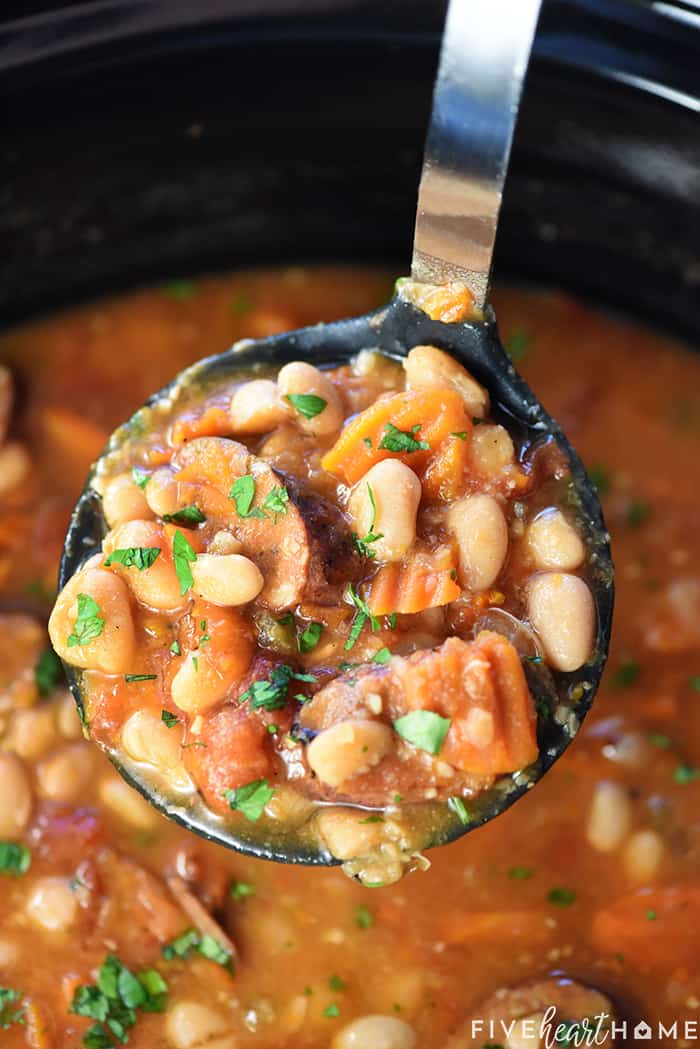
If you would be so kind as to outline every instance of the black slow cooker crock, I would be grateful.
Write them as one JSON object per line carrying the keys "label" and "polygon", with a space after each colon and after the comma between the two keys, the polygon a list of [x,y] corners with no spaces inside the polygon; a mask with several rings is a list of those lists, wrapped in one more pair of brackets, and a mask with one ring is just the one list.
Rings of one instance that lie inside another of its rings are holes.
{"label": "black slow cooker crock", "polygon": [[[409,265],[415,195],[444,5],[414,0],[145,0],[54,5],[6,2],[0,14],[0,88],[4,108],[0,186],[0,323],[5,324],[104,292],[200,271],[293,260],[386,261],[405,273]],[[700,277],[700,10],[697,4],[620,0],[545,0],[517,135],[499,236],[496,274],[565,286],[648,317],[693,338],[700,333],[700,311],[696,307]]]}

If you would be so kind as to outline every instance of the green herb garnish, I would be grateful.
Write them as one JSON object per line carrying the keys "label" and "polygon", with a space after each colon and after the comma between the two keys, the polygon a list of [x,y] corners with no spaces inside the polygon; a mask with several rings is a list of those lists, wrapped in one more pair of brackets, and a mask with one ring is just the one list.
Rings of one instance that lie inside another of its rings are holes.
{"label": "green herb garnish", "polygon": [[347,987],[347,983],[337,974],[332,974],[328,981],[329,988],[334,991],[344,991]]}
{"label": "green herb garnish", "polygon": [[533,872],[532,869],[524,866],[513,866],[508,871],[508,877],[513,880],[520,881],[529,880],[532,876]]}
{"label": "green herb garnish", "polygon": [[229,894],[234,900],[239,900],[253,896],[256,892],[256,888],[253,884],[240,881],[234,881],[230,887]]}
{"label": "green herb garnish", "polygon": [[150,474],[146,471],[139,467],[135,466],[131,470],[131,477],[134,484],[139,488],[144,489],[150,480]]}
{"label": "green herb garnish", "polygon": [[524,359],[530,352],[533,342],[533,334],[524,328],[515,328],[505,342],[505,350],[513,363],[518,363]]}
{"label": "green herb garnish", "polygon": [[387,664],[392,657],[392,654],[387,647],[382,647],[373,655],[372,662],[382,665]]}
{"label": "green herb garnish", "polygon": [[610,489],[612,481],[611,474],[609,468],[603,464],[596,464],[588,468],[588,476],[591,483],[596,489],[601,497],[607,494]]}
{"label": "green herb garnish", "polygon": [[166,709],[161,709],[161,720],[169,730],[179,724],[180,719],[171,712]]}
{"label": "green herb garnish", "polygon": [[108,955],[100,968],[96,985],[81,985],[76,988],[70,1009],[75,1014],[90,1018],[96,1021],[83,1036],[83,1044],[86,1049],[111,1049],[117,1041],[123,1044],[128,1041],[127,1031],[136,1023],[136,1009],[146,1012],[164,1012],[167,1002],[167,983],[156,969],[145,970],[137,975],[132,972],[114,955]]}
{"label": "green herb garnish", "polygon": [[15,1003],[19,1002],[22,996],[21,992],[10,988],[0,987],[0,1029],[6,1030],[14,1024],[22,1024],[26,1023],[24,1007],[14,1008]]}
{"label": "green herb garnish", "polygon": [[0,874],[11,876],[19,876],[25,873],[29,868],[31,864],[31,852],[25,845],[16,842],[0,841]]}
{"label": "green herb garnish", "polygon": [[206,517],[198,507],[194,504],[190,504],[173,513],[161,515],[164,522],[180,524],[185,527],[192,525],[204,523],[206,521]]}
{"label": "green herb garnish", "polygon": [[337,1018],[340,1014],[340,1006],[336,1003],[331,1003],[323,1010],[322,1015],[327,1018]]}
{"label": "green herb garnish", "polygon": [[87,594],[81,593],[77,596],[78,612],[74,625],[73,631],[69,636],[67,642],[68,647],[87,645],[102,634],[105,622],[101,614],[101,609],[95,600]]}
{"label": "green herb garnish", "polygon": [[34,669],[34,676],[37,687],[41,696],[46,697],[52,694],[62,677],[63,673],[60,660],[54,651],[50,649],[45,649],[41,653]]}
{"label": "green herb garnish", "polygon": [[384,435],[379,445],[379,449],[383,449],[396,453],[411,453],[420,450],[429,450],[429,443],[418,439],[414,436],[420,430],[421,424],[416,424],[408,431],[402,431],[392,424],[387,422],[384,429]]}
{"label": "green herb garnish", "polygon": [[144,681],[157,680],[157,674],[142,673],[144,674],[125,674],[124,676],[126,683],[135,683]]}
{"label": "green herb garnish", "polygon": [[287,394],[284,399],[288,401],[301,415],[308,419],[314,418],[322,412],[327,406],[327,401],[315,394]]}
{"label": "green herb garnish", "polygon": [[255,709],[263,708],[270,711],[283,708],[286,702],[288,687],[292,680],[305,682],[316,683],[317,679],[314,675],[296,672],[290,665],[282,664],[272,671],[269,678],[253,682],[250,687],[239,698],[240,702],[250,701],[251,706]]}
{"label": "green herb garnish", "polygon": [[107,558],[104,563],[106,568],[114,564],[119,564],[126,568],[132,567],[136,567],[139,571],[143,571],[151,567],[157,559],[161,551],[160,547],[131,547],[115,549]]}
{"label": "green herb garnish", "polygon": [[228,802],[232,810],[241,812],[244,817],[251,822],[257,822],[264,812],[265,807],[274,795],[274,788],[270,787],[267,779],[258,779],[235,789],[228,789],[223,792],[223,796]]}
{"label": "green herb garnish", "polygon": [[194,281],[183,279],[170,281],[161,288],[163,294],[172,299],[179,302],[185,302],[190,300],[197,294],[197,286]]}
{"label": "green herb garnish", "polygon": [[176,572],[180,585],[182,596],[191,588],[194,582],[190,565],[196,561],[197,555],[189,542],[180,531],[176,530],[173,540],[173,558]]}
{"label": "green herb garnish", "polygon": [[644,523],[649,516],[650,508],[647,503],[640,501],[633,501],[627,508],[625,515],[626,523],[631,527],[637,527]]}
{"label": "green herb garnish", "polygon": [[355,923],[360,929],[367,930],[373,926],[374,922],[374,917],[372,911],[367,906],[361,905],[355,910]]}
{"label": "green herb garnish", "polygon": [[576,899],[576,891],[567,888],[555,887],[548,892],[546,899],[550,904],[561,907],[567,907],[573,904]]}
{"label": "green herb garnish", "polygon": [[633,661],[629,661],[619,665],[612,675],[611,680],[612,685],[617,688],[623,688],[630,687],[636,683],[640,676],[642,668],[639,663]]}
{"label": "green herb garnish", "polygon": [[434,755],[439,754],[452,721],[430,710],[416,710],[394,721],[394,729],[402,739],[411,744]]}
{"label": "green herb garnish", "polygon": [[172,655],[177,656],[181,656],[181,650],[179,642],[176,640],[172,642],[169,650]]}
{"label": "green herb garnish", "polygon": [[366,623],[369,622],[370,626],[372,632],[377,632],[380,628],[380,624],[377,618],[371,611],[365,600],[356,592],[352,584],[348,585],[347,595],[357,610],[353,620],[348,638],[344,646],[345,651],[349,651],[353,647],[360,635]]}
{"label": "green herb garnish", "polygon": [[176,958],[185,959],[189,958],[193,950],[231,972],[233,968],[233,962],[230,950],[223,943],[208,935],[201,935],[195,928],[189,928],[169,944],[162,948],[162,954],[165,959],[170,961]]}
{"label": "green herb garnish", "polygon": [[676,783],[684,785],[694,782],[700,778],[700,770],[688,764],[680,764],[674,771],[673,778]]}
{"label": "green herb garnish", "polygon": [[360,555],[369,559],[375,557],[375,552],[369,548],[371,544],[383,538],[383,534],[374,532],[377,510],[374,495],[371,485],[367,483],[367,488],[372,514],[367,534],[362,539],[353,532],[353,540]]}
{"label": "green herb garnish", "polygon": [[323,624],[316,622],[310,622],[298,639],[298,646],[301,653],[306,653],[312,650],[319,642],[323,629]]}
{"label": "green herb garnish", "polygon": [[458,796],[452,796],[448,798],[448,806],[458,817],[462,825],[468,825],[470,821],[470,815],[464,803],[463,799]]}

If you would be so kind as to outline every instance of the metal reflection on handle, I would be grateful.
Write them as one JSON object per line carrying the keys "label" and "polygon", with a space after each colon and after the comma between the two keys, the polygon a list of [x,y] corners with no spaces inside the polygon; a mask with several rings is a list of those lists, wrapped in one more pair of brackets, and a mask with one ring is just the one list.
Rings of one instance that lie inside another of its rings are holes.
{"label": "metal reflection on handle", "polygon": [[485,303],[502,194],[521,94],[542,0],[450,0],[446,19],[418,199],[412,267],[412,279],[433,285],[462,280],[470,287],[480,308]]}

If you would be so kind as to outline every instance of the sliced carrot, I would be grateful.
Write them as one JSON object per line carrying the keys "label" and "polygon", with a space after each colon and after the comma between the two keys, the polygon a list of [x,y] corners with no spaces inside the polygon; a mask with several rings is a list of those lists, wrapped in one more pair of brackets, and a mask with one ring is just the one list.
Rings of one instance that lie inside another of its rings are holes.
{"label": "sliced carrot", "polygon": [[482,316],[482,311],[475,308],[474,295],[467,285],[461,282],[454,282],[444,285],[429,285],[407,280],[399,283],[401,297],[406,298],[434,320],[439,320],[446,323],[455,323]]}
{"label": "sliced carrot", "polygon": [[535,944],[544,943],[551,938],[552,930],[547,923],[547,914],[542,910],[517,910],[490,911],[472,912],[461,910],[451,915],[443,930],[440,939],[451,945],[474,945],[487,943],[502,944],[514,940]]}
{"label": "sliced carrot", "polygon": [[427,465],[423,479],[423,497],[429,501],[451,502],[464,494],[470,456],[470,442],[468,437],[458,437],[451,434],[431,458]]}
{"label": "sliced carrot", "polygon": [[372,612],[377,615],[387,615],[392,613],[411,614],[447,604],[459,597],[461,590],[455,580],[456,570],[456,555],[450,546],[444,546],[433,552],[418,552],[409,560],[384,565],[373,578],[368,586],[367,601]]}
{"label": "sliced carrot", "polygon": [[[357,416],[345,427],[337,441],[322,460],[322,467],[347,484],[354,484],[375,464],[387,458],[398,458],[420,474],[440,446],[454,432],[471,433],[472,425],[461,397],[454,390],[446,389],[417,390],[382,396],[371,406]],[[415,439],[427,443],[429,448],[406,452],[395,452],[379,446],[387,434],[388,424],[404,432],[411,432]]]}
{"label": "sliced carrot", "polygon": [[231,421],[228,411],[220,405],[210,405],[201,413],[194,415],[186,415],[176,420],[171,429],[170,436],[173,445],[179,445],[198,437],[213,436],[226,436],[231,434],[232,430]]}
{"label": "sliced carrot", "polygon": [[64,466],[66,459],[85,467],[98,458],[107,441],[108,434],[106,430],[75,412],[54,406],[43,409],[42,422],[45,436],[53,458]]}
{"label": "sliced carrot", "polygon": [[406,662],[407,672],[401,675],[404,699],[407,710],[429,709],[451,718],[451,724],[440,754],[451,765],[473,774],[491,776],[524,768],[536,760],[538,753],[535,710],[517,651],[505,637],[494,632],[481,631],[474,642],[467,643],[456,637],[449,638],[436,650],[411,656]]}
{"label": "sliced carrot", "polygon": [[26,1025],[26,1042],[33,1049],[54,1049],[55,1043],[49,1027],[49,1019],[45,1009],[31,998],[24,1003],[24,1021]]}
{"label": "sliced carrot", "polygon": [[595,916],[592,927],[593,942],[599,951],[612,954],[622,953],[630,963],[636,963],[642,968],[666,967],[697,962],[697,931],[700,924],[700,884],[693,882],[670,884],[639,890],[619,898]]}

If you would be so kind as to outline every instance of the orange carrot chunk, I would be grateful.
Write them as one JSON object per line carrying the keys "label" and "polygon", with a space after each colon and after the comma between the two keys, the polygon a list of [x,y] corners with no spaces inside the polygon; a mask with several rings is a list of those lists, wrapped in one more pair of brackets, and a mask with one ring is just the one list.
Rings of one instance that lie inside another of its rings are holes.
{"label": "orange carrot chunk", "polygon": [[517,651],[507,639],[494,632],[482,631],[470,645],[457,638],[449,638],[426,658],[410,660],[410,672],[405,674],[403,682],[406,706],[408,710],[431,709],[451,718],[451,725],[441,751],[441,758],[456,767],[477,775],[494,775],[526,767],[537,759],[536,714]]}
{"label": "orange carrot chunk", "polygon": [[697,931],[700,924],[700,884],[692,882],[671,884],[636,891],[619,898],[595,916],[592,928],[592,937],[597,950],[613,955],[621,953],[631,962],[645,968],[660,968],[695,963],[697,959]]}
{"label": "orange carrot chunk", "polygon": [[[375,464],[387,458],[398,458],[420,474],[445,440],[450,439],[450,434],[456,432],[470,434],[472,426],[461,397],[454,390],[446,389],[417,390],[382,396],[371,406],[357,416],[345,427],[337,441],[322,460],[322,467],[348,485],[354,484]],[[418,446],[411,450],[392,451],[397,430],[410,436]]]}
{"label": "orange carrot chunk", "polygon": [[171,440],[174,445],[179,445],[198,437],[217,436],[226,436],[231,434],[232,430],[231,420],[228,411],[221,406],[211,405],[202,412],[195,415],[185,415],[174,422],[171,431]]}
{"label": "orange carrot chunk", "polygon": [[369,584],[367,602],[374,615],[388,615],[394,612],[402,614],[412,614],[447,604],[459,597],[461,590],[455,580],[456,572],[456,557],[451,547],[445,545],[433,553],[417,551],[410,559],[382,566]]}

